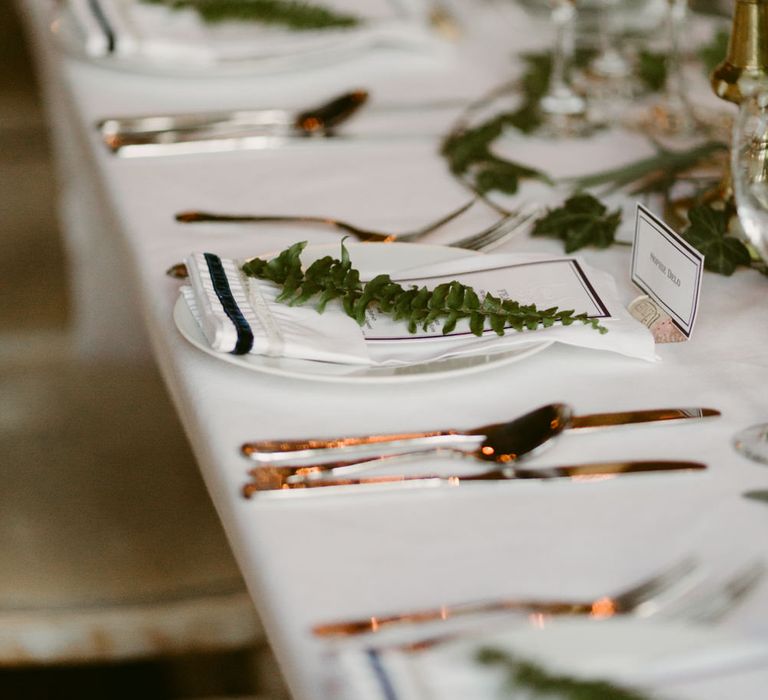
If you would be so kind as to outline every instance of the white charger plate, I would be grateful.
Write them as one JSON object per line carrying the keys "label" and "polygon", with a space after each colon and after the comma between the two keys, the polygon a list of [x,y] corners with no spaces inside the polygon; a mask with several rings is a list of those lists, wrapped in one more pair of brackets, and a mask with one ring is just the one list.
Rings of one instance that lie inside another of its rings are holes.
{"label": "white charger plate", "polygon": [[[54,37],[61,49],[68,55],[78,60],[116,71],[149,76],[184,78],[205,78],[270,75],[288,72],[306,70],[308,66],[314,67],[330,65],[352,58],[359,53],[377,46],[393,44],[392,39],[382,38],[377,34],[375,24],[371,30],[324,30],[323,41],[309,42],[304,49],[294,41],[290,49],[261,54],[246,58],[224,58],[210,62],[192,61],[187,57],[176,60],[168,58],[161,59],[139,53],[124,55],[120,54],[94,55],[87,52],[75,20],[62,1],[55,6],[49,26]],[[414,17],[419,17],[415,9],[408,12]],[[217,30],[215,26],[209,29],[214,36]],[[412,44],[403,42],[404,47]]]}
{"label": "white charger plate", "polygon": [[[270,357],[251,354],[239,355],[217,352],[211,348],[183,298],[179,297],[174,307],[173,319],[182,336],[196,347],[219,360],[258,372],[287,377],[329,382],[362,383],[408,382],[438,379],[473,373],[499,367],[523,360],[549,347],[553,340],[535,340],[498,353],[451,358],[404,366],[384,367],[364,367],[303,360]],[[359,270],[363,279],[369,279],[379,274],[464,258],[474,253],[457,248],[407,243],[375,244],[347,243],[347,248],[354,266]],[[330,254],[339,255],[339,244],[307,246],[302,256],[303,263],[309,264],[315,259]]]}
{"label": "white charger plate", "polygon": [[[565,674],[580,678],[609,680],[626,686],[652,689],[648,697],[707,700],[737,697],[741,700],[762,698],[768,678],[768,641],[752,638],[746,638],[719,628],[679,621],[622,616],[603,620],[567,618],[545,621],[538,625],[521,624],[494,632],[460,635],[455,641],[420,652],[387,651],[386,645],[369,650],[351,649],[341,653],[339,660],[346,677],[375,678],[378,683],[389,683],[392,698],[411,700],[426,691],[437,700],[494,700],[501,697],[506,677],[505,670],[481,665],[473,658],[480,647],[492,647],[511,652],[516,658],[533,661],[554,674]],[[354,671],[367,665],[377,666],[374,673],[358,676]],[[738,687],[741,692],[733,696],[727,691]],[[353,688],[345,697],[359,697]],[[369,651],[374,651],[379,659],[372,661]]]}

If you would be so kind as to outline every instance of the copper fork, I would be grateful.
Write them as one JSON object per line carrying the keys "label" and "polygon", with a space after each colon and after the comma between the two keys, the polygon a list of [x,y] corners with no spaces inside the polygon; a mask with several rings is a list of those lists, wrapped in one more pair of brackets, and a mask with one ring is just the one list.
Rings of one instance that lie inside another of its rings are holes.
{"label": "copper fork", "polygon": [[389,615],[375,615],[364,618],[316,625],[312,629],[313,634],[320,637],[346,637],[375,632],[398,625],[423,623],[452,619],[469,615],[506,612],[552,616],[586,616],[598,618],[631,613],[649,615],[655,613],[661,606],[661,600],[667,593],[690,580],[697,565],[692,559],[685,559],[614,595],[600,597],[590,600],[542,600],[519,598],[501,599],[441,606],[436,608]]}

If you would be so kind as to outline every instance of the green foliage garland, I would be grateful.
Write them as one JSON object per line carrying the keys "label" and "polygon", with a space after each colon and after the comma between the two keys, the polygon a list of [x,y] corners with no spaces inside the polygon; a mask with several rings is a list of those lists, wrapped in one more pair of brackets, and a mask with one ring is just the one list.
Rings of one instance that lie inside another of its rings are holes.
{"label": "green foliage garland", "polygon": [[507,689],[514,695],[523,691],[526,697],[556,698],[560,700],[651,700],[650,696],[638,690],[602,680],[585,680],[562,674],[552,674],[539,665],[528,660],[520,659],[504,650],[494,647],[483,647],[476,653],[476,660],[485,666],[501,666],[507,673]]}
{"label": "green foliage garland", "polygon": [[432,290],[414,285],[404,288],[384,273],[365,283],[361,282],[359,272],[352,267],[348,252],[342,240],[340,260],[328,255],[317,260],[304,270],[299,258],[307,242],[296,243],[270,260],[256,258],[244,264],[242,270],[246,275],[276,283],[283,288],[277,300],[292,305],[305,305],[314,299],[316,311],[322,313],[330,301],[339,300],[346,314],[362,325],[369,309],[373,307],[396,320],[407,321],[409,333],[416,333],[419,328],[426,330],[434,323],[442,323],[442,334],[452,333],[459,320],[468,320],[471,332],[479,337],[487,327],[501,336],[510,327],[518,331],[549,327],[559,323],[566,326],[576,322],[584,323],[603,333],[608,332],[597,320],[570,310],[561,310],[555,307],[539,310],[534,304],[524,305],[510,299],[501,299],[487,293],[481,300],[473,289],[456,281],[439,285]]}
{"label": "green foliage garland", "polygon": [[[615,233],[621,219],[620,211],[610,212],[597,198],[580,192],[590,188],[602,188],[608,192],[624,188],[632,195],[661,194],[669,205],[673,186],[685,179],[698,185],[698,194],[692,198],[695,204],[699,195],[717,183],[707,178],[691,178],[691,171],[714,162],[728,151],[727,143],[711,140],[675,152],[656,143],[657,154],[620,167],[567,181],[577,193],[567,199],[562,206],[549,211],[534,223],[533,235],[550,236],[562,239],[568,254],[589,245],[603,248],[615,243]],[[476,107],[483,105],[489,98],[477,101],[442,142],[441,152],[448,162],[451,172],[482,197],[493,191],[511,195],[516,193],[522,179],[534,179],[553,184],[547,174],[533,168],[493,155],[492,145],[508,127],[524,133],[532,133],[542,125],[542,117],[538,104],[548,88],[551,72],[551,57],[549,53],[526,53],[519,56],[525,67],[517,85],[521,98],[516,110],[499,113],[476,126],[470,126],[469,117]],[[751,266],[767,274],[768,268],[744,243],[727,232],[729,214],[705,205],[691,208],[689,214],[690,224],[682,235],[705,255],[705,268],[721,274],[731,275],[738,266]],[[638,56],[637,75],[649,91],[661,90],[666,80],[666,63],[663,55],[643,49]],[[728,32],[722,28],[713,35],[711,42],[698,50],[698,57],[707,73],[721,61],[727,48]],[[585,67],[595,52],[581,51],[575,56],[574,65]],[[702,0],[700,12],[707,12],[706,0]]]}
{"label": "green foliage garland", "polygon": [[727,153],[728,145],[718,141],[708,141],[683,150],[669,150],[657,144],[657,154],[614,169],[571,179],[570,184],[579,189],[598,187],[605,187],[609,192],[628,187],[631,194],[667,193],[673,184],[677,182],[684,173],[707,162],[719,154]]}
{"label": "green foliage garland", "polygon": [[[500,114],[472,127],[461,121],[442,142],[441,153],[446,159],[453,174],[460,177],[476,192],[483,195],[495,190],[511,195],[517,192],[521,179],[536,179],[551,184],[551,179],[540,171],[494,155],[491,150],[492,145],[502,134],[506,128],[513,128],[525,134],[532,133],[541,126],[543,118],[538,105],[549,87],[552,63],[550,53],[531,52],[520,55],[525,67],[519,81],[521,100],[517,108]],[[593,50],[578,50],[575,57],[575,64],[583,66],[595,55]]]}

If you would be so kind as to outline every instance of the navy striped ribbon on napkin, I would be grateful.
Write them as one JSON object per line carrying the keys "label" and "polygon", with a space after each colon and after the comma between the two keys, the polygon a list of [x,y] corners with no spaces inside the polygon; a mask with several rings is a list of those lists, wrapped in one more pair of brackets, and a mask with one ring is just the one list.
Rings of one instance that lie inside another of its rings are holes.
{"label": "navy striped ribbon on napkin", "polygon": [[98,0],[87,0],[92,13],[104,34],[107,42],[107,53],[114,53],[116,46],[116,37],[113,29],[101,5]]}
{"label": "navy striped ribbon on napkin", "polygon": [[237,342],[230,354],[247,354],[253,348],[254,338],[252,330],[239,307],[233,295],[220,257],[210,253],[203,253],[214,290],[225,313],[235,327],[237,334]]}
{"label": "navy striped ribbon on napkin", "polygon": [[378,652],[374,649],[368,649],[366,651],[370,665],[379,684],[382,692],[386,700],[399,700],[394,687],[383,665]]}

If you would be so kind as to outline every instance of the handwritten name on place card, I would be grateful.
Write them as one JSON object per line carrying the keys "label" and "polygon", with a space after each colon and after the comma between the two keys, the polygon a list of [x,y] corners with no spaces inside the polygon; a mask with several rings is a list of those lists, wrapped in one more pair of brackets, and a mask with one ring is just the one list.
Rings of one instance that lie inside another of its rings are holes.
{"label": "handwritten name on place card", "polygon": [[695,322],[700,294],[704,256],[691,246],[667,225],[639,203],[637,209],[631,272],[633,282],[666,311],[672,322],[689,338]]}

